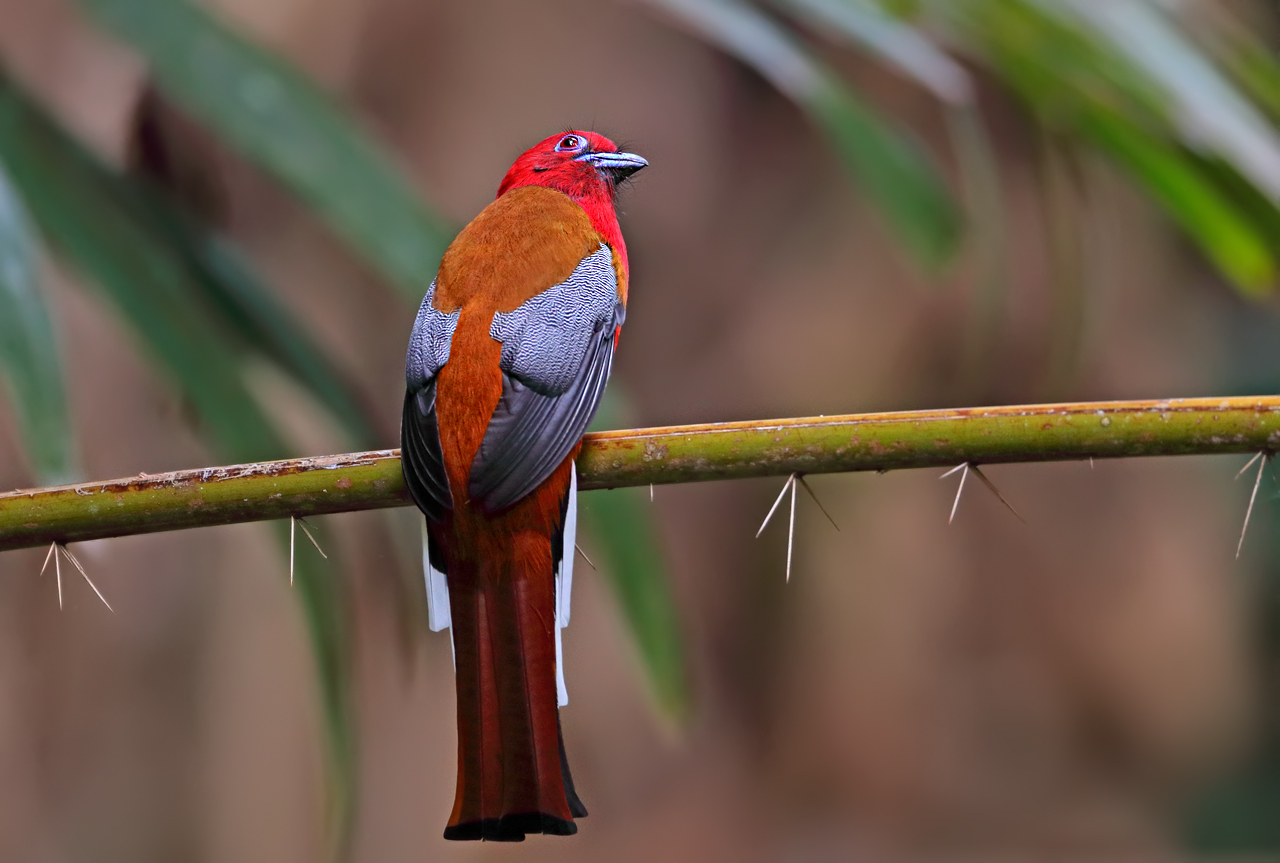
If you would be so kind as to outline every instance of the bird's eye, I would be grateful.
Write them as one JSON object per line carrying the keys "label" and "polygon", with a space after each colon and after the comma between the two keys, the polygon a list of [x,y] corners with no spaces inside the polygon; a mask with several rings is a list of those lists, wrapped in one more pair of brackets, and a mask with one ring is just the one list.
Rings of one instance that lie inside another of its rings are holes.
{"label": "bird's eye", "polygon": [[557,144],[555,148],[556,152],[575,151],[581,149],[585,146],[586,142],[581,136],[569,134],[563,137]]}

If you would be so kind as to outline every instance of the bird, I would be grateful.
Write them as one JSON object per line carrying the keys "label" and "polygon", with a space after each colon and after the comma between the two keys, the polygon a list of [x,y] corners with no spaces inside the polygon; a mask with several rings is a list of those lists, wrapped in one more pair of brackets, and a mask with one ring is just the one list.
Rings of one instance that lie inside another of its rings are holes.
{"label": "bird", "polygon": [[577,484],[576,458],[606,386],[626,310],[630,266],[616,211],[619,189],[649,162],[594,131],[569,131],[548,137],[519,156],[502,179],[496,197],[453,239],[421,304],[409,339],[401,433],[403,475],[411,498],[424,515],[423,552],[430,629],[451,629],[457,699],[458,767],[455,800],[443,837],[453,840],[521,841],[530,833],[572,835],[587,812],[573,786],[558,713],[566,702],[561,629],[567,624],[576,532]]}

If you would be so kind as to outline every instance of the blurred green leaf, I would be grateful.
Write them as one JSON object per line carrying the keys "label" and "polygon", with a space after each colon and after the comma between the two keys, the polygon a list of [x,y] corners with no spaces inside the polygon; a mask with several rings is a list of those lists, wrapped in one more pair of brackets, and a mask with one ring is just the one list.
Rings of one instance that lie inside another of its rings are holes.
{"label": "blurred green leaf", "polygon": [[1022,97],[1027,106],[1056,130],[1069,136],[1083,109],[1093,107],[1120,113],[1152,134],[1172,132],[1166,113],[1166,100],[1161,89],[1107,46],[1068,19],[1050,14],[1027,0],[966,0],[953,4],[935,4],[932,24],[943,29],[976,61],[990,68],[1001,82]]}
{"label": "blurred green leaf", "polygon": [[146,87],[135,111],[124,175],[119,189],[122,203],[130,205],[139,219],[183,258],[194,278],[192,283],[204,289],[204,303],[219,314],[225,332],[235,336],[241,350],[257,352],[276,363],[321,402],[349,432],[349,448],[373,448],[379,444],[370,423],[371,409],[361,403],[356,390],[330,363],[328,357],[235,248],[217,235],[226,205],[210,137],[150,87]]}
{"label": "blurred green leaf", "polygon": [[140,217],[148,222],[156,233],[163,233],[173,251],[181,256],[191,269],[194,285],[202,289],[202,298],[210,309],[217,311],[225,328],[237,336],[242,349],[259,352],[273,361],[316,397],[347,431],[355,448],[372,449],[381,444],[370,420],[373,409],[359,398],[355,389],[334,366],[320,346],[301,326],[235,247],[183,216],[157,193],[142,190]]}
{"label": "blurred green leaf", "polygon": [[371,425],[372,409],[362,403],[357,390],[332,364],[328,357],[233,245],[223,240],[216,231],[225,223],[226,199],[212,137],[150,86],[146,86],[133,114],[122,189],[138,215],[186,261],[208,307],[220,313],[223,328],[234,336],[242,349],[256,352],[275,363],[318,399],[349,432],[348,448],[372,449],[380,443]]}
{"label": "blurred green leaf", "polygon": [[197,301],[200,294],[179,256],[137,218],[117,177],[74,141],[8,80],[0,81],[0,154],[39,225],[54,247],[103,287],[165,369],[177,380],[224,457],[240,461],[279,457],[287,450],[241,380],[240,362]]}
{"label": "blurred green leaf", "polygon": [[890,14],[870,0],[772,0],[812,27],[814,31],[866,49],[931,92],[944,103],[958,105],[970,103],[973,98],[973,88],[968,74],[961,65],[917,28]]}
{"label": "blurred green leaf", "polygon": [[1280,137],[1253,104],[1215,66],[1211,59],[1180,34],[1163,12],[1144,0],[1109,0],[1105,3],[1076,0],[1037,0],[1041,7],[1085,21],[1099,41],[1108,44],[1161,91],[1166,113],[1188,146],[1220,155],[1274,201],[1280,201]]}
{"label": "blurred green leaf", "polygon": [[1057,134],[1087,141],[1107,155],[1161,207],[1243,293],[1256,296],[1270,290],[1276,277],[1277,261],[1265,231],[1187,151],[1168,113],[1167,98],[1158,84],[1105,43],[1065,18],[1048,13],[1040,2],[978,0],[946,7],[947,20],[967,35],[970,44]]}
{"label": "blurred green leaf", "polygon": [[814,94],[807,107],[861,187],[896,229],[900,237],[923,263],[936,268],[947,262],[954,254],[960,234],[961,218],[949,194],[913,140],[887,126],[846,88],[828,77]]}
{"label": "blurred green leaf", "polygon": [[1004,312],[1008,281],[1006,270],[1008,255],[1007,231],[999,160],[977,102],[951,106],[947,111],[948,128],[971,226],[969,244],[974,263],[974,274],[964,352],[960,367],[961,383],[965,391],[981,394],[982,382],[990,379],[989,367]]}
{"label": "blurred green leaf", "polygon": [[[336,860],[346,859],[355,807],[357,785],[356,740],[351,691],[351,674],[342,586],[332,549],[327,549],[328,559],[317,553],[299,526],[294,537],[294,588],[298,594],[314,653],[324,718],[324,738],[331,775],[326,787],[330,858]],[[277,521],[274,532],[283,552],[289,557],[291,524]]]}
{"label": "blurred green leaf", "polygon": [[1256,186],[1237,172],[1233,165],[1213,156],[1203,156],[1193,153],[1185,154],[1196,167],[1232,205],[1249,218],[1251,224],[1264,238],[1270,250],[1280,250],[1280,212]]}
{"label": "blurred green leaf", "polygon": [[[216,318],[201,301],[201,290],[181,255],[142,217],[130,187],[77,143],[7,78],[0,77],[0,160],[8,166],[42,232],[54,248],[100,286],[193,406],[220,455],[232,461],[252,461],[283,457],[287,448],[243,383],[240,357],[216,324]],[[332,798],[348,808],[334,827],[345,836],[355,776],[349,762],[354,745],[349,718],[343,615],[336,579],[320,570],[299,569],[300,590],[317,664],[333,773]]]}
{"label": "blurred green leaf", "polygon": [[1221,55],[1223,63],[1239,84],[1258,105],[1266,111],[1273,121],[1280,120],[1280,58],[1272,49],[1245,35],[1240,35],[1222,48]]}
{"label": "blurred green leaf", "polygon": [[601,565],[632,633],[655,700],[662,713],[679,723],[687,716],[690,704],[686,678],[684,654],[678,619],[647,491],[639,488],[587,492],[581,496],[580,519],[603,556]]}
{"label": "blurred green leaf", "polygon": [[24,206],[5,172],[0,169],[0,376],[5,380],[16,413],[19,433],[38,480],[46,486],[72,482],[77,476],[73,430],[70,419],[57,343],[38,275],[37,244]]}
{"label": "blurred green leaf", "polygon": [[[1208,793],[1189,814],[1183,829],[1185,839],[1202,859],[1274,860],[1280,848],[1280,751],[1280,741],[1272,739],[1266,749],[1255,757],[1252,763],[1237,776]],[[1274,627],[1277,622],[1273,619],[1267,622]],[[1274,595],[1277,589],[1273,586],[1269,589]],[[1271,663],[1274,667],[1275,657],[1270,656]],[[1269,614],[1274,619],[1274,607]],[[1272,596],[1270,604],[1276,604]]]}
{"label": "blurred green leaf", "polygon": [[1145,186],[1149,193],[1201,248],[1228,278],[1245,294],[1259,296],[1272,290],[1276,276],[1276,262],[1271,245],[1249,217],[1220,192],[1186,155],[1140,132],[1122,118],[1098,112],[1083,126],[1090,139],[1120,163],[1132,177]]}
{"label": "blurred green leaf", "polygon": [[283,59],[237,35],[203,9],[186,0],[79,0],[80,4],[145,57],[159,89],[251,160],[279,179],[393,283],[417,303],[433,278],[440,258],[452,233],[442,220],[429,211],[406,178],[389,159],[327,95]]}
{"label": "blurred green leaf", "polygon": [[210,300],[219,305],[231,325],[248,346],[261,351],[277,363],[315,396],[348,431],[355,446],[362,449],[371,449],[383,445],[369,420],[374,408],[359,398],[356,390],[335,367],[327,355],[241,257],[237,249],[216,236],[196,232],[189,240],[190,247],[179,246],[196,261]]}
{"label": "blurred green leaf", "polygon": [[676,17],[688,29],[751,67],[806,111],[832,144],[857,182],[885,217],[911,252],[926,265],[937,267],[953,255],[960,235],[961,220],[954,202],[931,163],[912,136],[881,118],[817,61],[793,35],[759,9],[739,0],[648,0]]}
{"label": "blurred green leaf", "polygon": [[[579,519],[601,553],[603,570],[633,637],[656,704],[663,715],[678,723],[688,716],[690,702],[679,619],[667,572],[663,547],[646,490],[633,489],[585,492],[580,496]],[[616,380],[610,384],[590,429],[620,428],[627,406],[622,384]]]}

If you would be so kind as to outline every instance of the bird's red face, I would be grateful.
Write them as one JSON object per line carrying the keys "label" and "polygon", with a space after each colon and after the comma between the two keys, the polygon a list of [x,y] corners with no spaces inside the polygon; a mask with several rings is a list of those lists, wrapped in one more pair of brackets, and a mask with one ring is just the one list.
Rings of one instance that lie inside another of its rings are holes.
{"label": "bird's red face", "polygon": [[618,184],[648,164],[646,160],[636,154],[621,152],[614,142],[594,132],[571,131],[547,138],[520,156],[507,173],[498,191],[499,196],[514,188],[531,185],[544,186],[558,190],[583,203],[613,203]]}

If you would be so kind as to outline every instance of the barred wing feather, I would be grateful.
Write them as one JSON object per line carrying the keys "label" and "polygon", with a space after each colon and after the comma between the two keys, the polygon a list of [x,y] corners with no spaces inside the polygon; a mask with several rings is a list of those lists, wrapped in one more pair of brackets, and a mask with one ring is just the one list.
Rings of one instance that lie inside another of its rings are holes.
{"label": "barred wing feather", "polygon": [[610,373],[616,333],[625,316],[625,308],[619,300],[611,250],[602,244],[599,250],[583,260],[570,277],[529,300],[512,312],[495,314],[489,335],[502,342],[503,391],[471,468],[468,493],[490,513],[507,508],[535,490],[577,445],[596,411]]}

